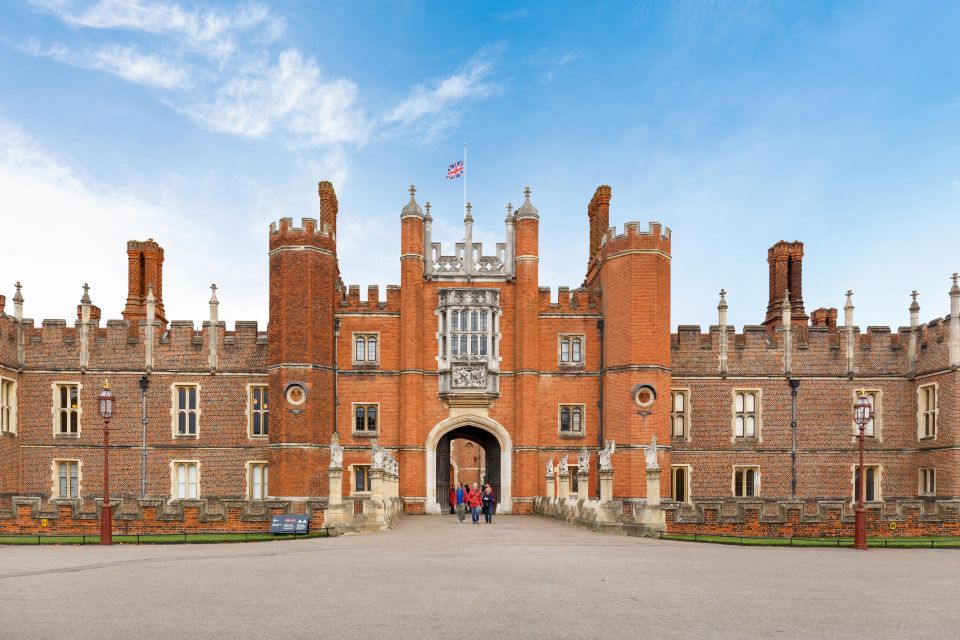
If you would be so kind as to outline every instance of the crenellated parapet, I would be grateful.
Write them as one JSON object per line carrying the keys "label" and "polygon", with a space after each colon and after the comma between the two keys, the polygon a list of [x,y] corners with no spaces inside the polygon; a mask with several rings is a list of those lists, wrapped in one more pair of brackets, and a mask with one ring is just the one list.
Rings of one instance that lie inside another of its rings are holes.
{"label": "crenellated parapet", "polygon": [[658,253],[665,257],[669,258],[671,254],[671,229],[658,222],[649,222],[645,230],[640,222],[632,221],[624,224],[622,233],[618,233],[616,227],[611,227],[601,236],[594,266],[599,267],[605,261],[617,256],[626,255],[632,252]]}
{"label": "crenellated parapet", "polygon": [[302,218],[299,226],[295,226],[293,218],[286,217],[270,224],[269,247],[271,252],[284,247],[309,247],[333,253],[336,251],[336,240],[334,228],[331,224],[320,223],[314,218]]}
{"label": "crenellated parapet", "polygon": [[380,294],[380,286],[371,284],[367,288],[367,300],[360,300],[360,286],[356,284],[350,284],[344,289],[340,289],[341,297],[336,309],[336,313],[348,312],[353,313],[394,312],[399,313],[401,302],[401,287],[397,285],[387,285],[385,298],[381,299]]}
{"label": "crenellated parapet", "polygon": [[539,312],[551,314],[569,314],[598,313],[599,309],[591,298],[589,290],[585,287],[574,288],[562,287],[558,288],[557,302],[553,302],[552,290],[548,287],[539,287]]}

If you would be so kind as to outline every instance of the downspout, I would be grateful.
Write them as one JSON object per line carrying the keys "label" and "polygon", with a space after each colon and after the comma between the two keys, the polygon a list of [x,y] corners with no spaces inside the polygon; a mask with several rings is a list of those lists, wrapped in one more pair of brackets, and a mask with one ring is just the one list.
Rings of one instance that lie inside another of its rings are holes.
{"label": "downspout", "polygon": [[338,340],[340,332],[340,319],[334,318],[334,339],[333,360],[334,382],[334,403],[333,426],[333,433],[338,435],[338,415],[339,407],[338,384]]}
{"label": "downspout", "polygon": [[[603,401],[604,363],[604,319],[597,320],[597,325],[599,340],[600,355],[599,368],[599,396],[597,404],[598,412],[598,422],[599,426],[598,433],[598,448],[604,448],[604,434]],[[597,490],[597,498],[600,499],[600,484],[598,474]],[[598,467],[598,473],[599,475],[599,465]]]}

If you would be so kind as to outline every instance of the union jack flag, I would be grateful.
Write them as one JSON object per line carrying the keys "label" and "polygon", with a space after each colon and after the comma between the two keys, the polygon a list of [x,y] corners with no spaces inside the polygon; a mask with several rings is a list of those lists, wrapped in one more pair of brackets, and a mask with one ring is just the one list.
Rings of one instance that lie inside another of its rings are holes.
{"label": "union jack flag", "polygon": [[464,175],[464,162],[460,160],[448,166],[447,173],[447,179],[455,179]]}

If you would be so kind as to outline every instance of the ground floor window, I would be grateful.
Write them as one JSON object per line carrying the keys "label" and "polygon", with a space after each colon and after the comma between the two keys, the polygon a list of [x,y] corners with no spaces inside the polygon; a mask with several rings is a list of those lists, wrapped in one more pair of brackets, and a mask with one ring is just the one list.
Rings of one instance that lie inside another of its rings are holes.
{"label": "ground floor window", "polygon": [[173,481],[174,489],[173,493],[175,499],[197,499],[199,495],[199,466],[197,462],[173,462]]}
{"label": "ground floor window", "polygon": [[[865,494],[864,501],[871,502],[879,500],[880,492],[880,475],[878,466],[865,466]],[[861,485],[859,465],[854,471],[854,500],[859,502]]]}
{"label": "ground floor window", "polygon": [[690,468],[685,465],[671,466],[672,487],[671,492],[671,499],[678,502],[689,502],[689,482]]}
{"label": "ground floor window", "polygon": [[936,473],[935,469],[929,468],[920,469],[919,478],[919,495],[936,495]]}
{"label": "ground floor window", "polygon": [[55,461],[55,467],[57,472],[58,484],[58,493],[56,497],[61,498],[78,498],[79,494],[79,478],[78,474],[79,466],[79,462],[74,460],[69,461]]}
{"label": "ground floor window", "polygon": [[759,467],[736,467],[734,471],[734,495],[737,497],[752,497],[759,494]]}
{"label": "ground floor window", "polygon": [[370,469],[370,465],[356,465],[354,468],[354,474],[353,493],[367,493],[371,492],[372,488]]}
{"label": "ground floor window", "polygon": [[267,498],[268,494],[268,465],[264,462],[254,462],[249,464],[248,489],[248,497],[252,500],[263,500]]}

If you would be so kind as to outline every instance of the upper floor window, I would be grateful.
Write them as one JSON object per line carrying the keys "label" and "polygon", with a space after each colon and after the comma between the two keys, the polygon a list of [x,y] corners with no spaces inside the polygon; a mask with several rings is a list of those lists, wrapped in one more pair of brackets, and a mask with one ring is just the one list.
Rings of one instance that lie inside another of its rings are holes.
{"label": "upper floor window", "polygon": [[16,433],[16,389],[14,380],[0,379],[0,433]]}
{"label": "upper floor window", "polygon": [[438,343],[440,367],[445,370],[452,360],[492,360],[497,354],[497,316],[499,305],[499,291],[495,289],[441,289],[439,293],[437,314],[438,318]]}
{"label": "upper floor window", "polygon": [[248,404],[249,432],[252,437],[264,437],[268,435],[268,386],[264,385],[249,385]]}
{"label": "upper floor window", "polygon": [[173,497],[176,499],[197,499],[199,495],[199,463],[192,461],[187,462],[183,461],[176,461],[172,463],[173,485]]}
{"label": "upper floor window", "polygon": [[[868,391],[864,394],[867,399],[871,408],[871,417],[864,427],[864,437],[876,437],[879,431],[878,427],[880,404],[880,391]],[[859,427],[854,421],[854,434],[859,435]],[[859,392],[854,392],[854,402],[859,398]]]}
{"label": "upper floor window", "polygon": [[353,354],[353,364],[377,364],[379,360],[378,342],[379,334],[373,333],[369,334],[353,334],[354,345]]}
{"label": "upper floor window", "polygon": [[[880,474],[879,467],[872,465],[870,466],[865,466],[865,496],[864,500],[867,502],[879,501],[880,497]],[[861,486],[859,465],[854,468],[854,502],[859,500]]]}
{"label": "upper floor window", "polygon": [[690,467],[686,465],[677,465],[671,467],[671,499],[677,502],[689,502],[689,494]]}
{"label": "upper floor window", "polygon": [[451,311],[450,328],[447,333],[449,337],[452,356],[486,356],[488,352],[489,340],[489,312],[484,310],[455,309]]}
{"label": "upper floor window", "polygon": [[79,461],[75,460],[60,460],[54,462],[58,492],[55,497],[62,498],[77,498],[79,495]]}
{"label": "upper floor window", "polygon": [[937,431],[937,426],[938,408],[937,404],[938,388],[936,384],[932,384],[919,387],[918,392],[918,402],[919,406],[918,417],[918,438],[932,438],[936,437]]}
{"label": "upper floor window", "polygon": [[759,391],[755,390],[734,390],[734,438],[757,438],[759,431],[759,420],[760,414]]}
{"label": "upper floor window", "polygon": [[737,497],[753,497],[759,494],[759,467],[735,467],[734,472],[734,495]]}
{"label": "upper floor window", "polygon": [[180,384],[173,386],[174,402],[173,406],[174,420],[174,435],[179,436],[196,436],[198,432],[198,427],[200,411],[199,406],[199,386],[194,384]]}
{"label": "upper floor window", "polygon": [[559,430],[561,435],[570,435],[583,436],[584,414],[584,405],[560,405],[559,418]]}
{"label": "upper floor window", "polygon": [[686,438],[688,433],[689,421],[689,404],[688,402],[689,392],[685,390],[676,390],[671,392],[671,421],[672,429],[671,434],[673,438]]}
{"label": "upper floor window", "polygon": [[248,466],[248,497],[252,500],[263,500],[267,498],[268,494],[268,466],[266,462],[251,462]]}
{"label": "upper floor window", "polygon": [[559,338],[559,360],[561,365],[580,365],[584,363],[583,348],[584,336],[561,335]]}
{"label": "upper floor window", "polygon": [[79,417],[80,413],[79,384],[75,383],[62,383],[54,385],[55,403],[55,433],[62,435],[79,435]]}
{"label": "upper floor window", "polygon": [[363,434],[373,434],[377,432],[378,426],[378,404],[354,404],[354,431]]}
{"label": "upper floor window", "polygon": [[931,496],[936,494],[936,470],[932,468],[923,468],[919,470],[919,481],[918,494],[924,496]]}

